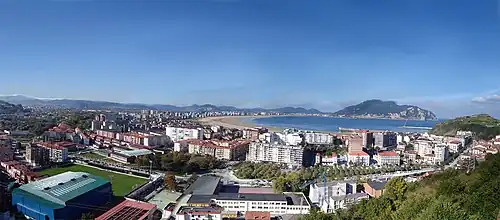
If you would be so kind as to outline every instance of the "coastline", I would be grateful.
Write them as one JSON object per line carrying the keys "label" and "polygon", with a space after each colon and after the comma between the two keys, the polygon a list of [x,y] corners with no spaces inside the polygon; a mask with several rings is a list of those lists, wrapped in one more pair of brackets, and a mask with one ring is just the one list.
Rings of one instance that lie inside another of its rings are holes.
{"label": "coastline", "polygon": [[[295,116],[299,117],[308,116],[310,115],[256,115],[254,116],[227,116],[209,117],[197,119],[200,123],[207,125],[220,126],[229,128],[240,129],[244,129],[260,127],[266,128],[272,132],[279,132],[292,127],[283,127],[260,125],[256,124],[253,119],[261,118],[278,117]],[[315,132],[335,134],[349,134],[354,132],[352,131],[344,131],[314,130],[310,130]],[[384,130],[376,130],[370,129],[370,131],[378,132],[382,132]],[[368,118],[371,119],[380,120],[384,118]],[[353,119],[369,119],[367,118],[350,118]],[[329,117],[327,116],[319,116],[322,117]],[[387,120],[391,120],[391,119],[384,119]],[[393,121],[397,119],[392,119]]]}
{"label": "coastline", "polygon": [[264,116],[225,116],[213,117],[209,117],[198,119],[199,122],[203,124],[211,125],[216,126],[221,126],[229,128],[241,129],[245,129],[259,127],[264,127],[273,132],[279,132],[286,128],[274,127],[264,126],[260,126],[253,122],[252,121],[253,119],[260,118],[275,117],[279,117],[282,115],[266,115]]}
{"label": "coastline", "polygon": [[[281,132],[285,129],[289,129],[292,127],[285,127],[267,126],[255,124],[252,120],[258,118],[281,117],[291,116],[304,117],[310,115],[259,115],[257,116],[227,116],[209,117],[198,119],[199,122],[203,124],[210,125],[228,127],[226,128],[245,129],[259,127],[267,128],[270,132]],[[348,134],[353,133],[348,131],[340,132],[336,131],[314,130],[310,130],[315,132],[335,134]]]}

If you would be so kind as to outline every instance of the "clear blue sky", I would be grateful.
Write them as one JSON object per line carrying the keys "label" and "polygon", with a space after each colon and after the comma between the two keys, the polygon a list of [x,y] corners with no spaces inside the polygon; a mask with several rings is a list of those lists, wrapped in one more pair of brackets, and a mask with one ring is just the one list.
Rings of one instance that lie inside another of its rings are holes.
{"label": "clear blue sky", "polygon": [[241,0],[194,1],[70,0],[49,1],[35,0],[2,0],[0,4],[0,94],[23,94],[38,97],[66,98],[183,105],[208,103],[241,106],[273,107],[286,105],[312,107],[327,111],[332,111],[349,104],[369,99],[394,100],[404,104],[414,104],[431,109],[443,117],[482,112],[493,113],[500,111],[500,75],[500,8],[498,0],[407,0],[378,1],[364,0],[307,1],[303,0]]}

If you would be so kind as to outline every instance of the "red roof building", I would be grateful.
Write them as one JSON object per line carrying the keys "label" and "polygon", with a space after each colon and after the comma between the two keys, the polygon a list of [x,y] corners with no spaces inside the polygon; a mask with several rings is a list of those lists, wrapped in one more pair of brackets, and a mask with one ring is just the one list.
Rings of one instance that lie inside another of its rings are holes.
{"label": "red roof building", "polygon": [[156,205],[148,203],[130,200],[125,200],[105,213],[95,219],[98,220],[113,220],[132,219],[139,220],[148,219],[153,216],[154,213],[157,209]]}
{"label": "red roof building", "polygon": [[270,212],[266,212],[252,211],[247,211],[245,214],[245,220],[270,220],[271,218],[271,216]]}

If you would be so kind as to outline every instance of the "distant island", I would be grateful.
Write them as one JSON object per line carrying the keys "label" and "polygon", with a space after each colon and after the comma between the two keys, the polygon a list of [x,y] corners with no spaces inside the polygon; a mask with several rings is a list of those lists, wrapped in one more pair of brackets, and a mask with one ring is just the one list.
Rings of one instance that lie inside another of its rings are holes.
{"label": "distant island", "polygon": [[500,135],[500,120],[494,118],[488,115],[484,114],[477,115],[461,117],[451,120],[445,121],[436,125],[430,132],[431,134],[452,136],[457,134],[458,131],[468,131],[472,132],[476,139],[480,139],[487,140],[494,138],[496,135]]}
{"label": "distant island", "polygon": [[413,105],[399,105],[393,101],[384,101],[375,99],[365,101],[356,105],[352,105],[332,114],[338,117],[370,118],[377,118],[398,119],[421,120],[435,120],[437,119],[436,115],[432,112]]}

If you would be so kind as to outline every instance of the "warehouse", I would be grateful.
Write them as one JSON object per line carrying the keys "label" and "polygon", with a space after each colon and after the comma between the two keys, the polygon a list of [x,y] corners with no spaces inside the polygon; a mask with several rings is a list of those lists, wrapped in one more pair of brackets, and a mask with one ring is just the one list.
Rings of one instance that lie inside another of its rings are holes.
{"label": "warehouse", "polygon": [[94,211],[110,201],[113,196],[110,182],[100,177],[95,176],[82,172],[66,172],[48,178],[23,185],[13,191],[12,196],[12,204],[18,211],[33,219],[45,219],[49,220],[56,219],[77,219],[81,218],[82,214]]}

